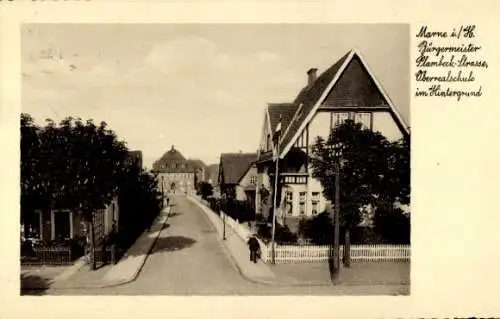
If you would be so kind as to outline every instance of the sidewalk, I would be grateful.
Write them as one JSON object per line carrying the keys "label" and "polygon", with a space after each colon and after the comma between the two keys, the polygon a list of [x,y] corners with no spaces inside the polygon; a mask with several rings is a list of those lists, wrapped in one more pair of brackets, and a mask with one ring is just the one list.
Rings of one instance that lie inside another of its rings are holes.
{"label": "sidewalk", "polygon": [[[200,207],[216,229],[220,239],[239,272],[248,280],[258,283],[271,285],[284,286],[332,286],[328,264],[324,263],[288,264],[269,265],[259,260],[257,264],[250,262],[248,248],[245,241],[230,229],[226,226],[226,240],[222,240],[223,225],[218,215],[194,197],[188,196],[189,199]],[[371,263],[352,263],[350,268],[342,268],[340,274],[340,284],[343,286],[356,286],[387,285],[404,286],[409,285],[410,277],[410,263],[385,262]]]}
{"label": "sidewalk", "polygon": [[98,269],[93,271],[82,264],[74,273],[66,278],[60,278],[51,285],[50,289],[72,289],[101,288],[120,285],[130,282],[136,279],[144,264],[157,239],[167,222],[170,210],[170,206],[163,209],[153,223],[150,229],[145,231],[127,251],[116,265],[106,265]]}

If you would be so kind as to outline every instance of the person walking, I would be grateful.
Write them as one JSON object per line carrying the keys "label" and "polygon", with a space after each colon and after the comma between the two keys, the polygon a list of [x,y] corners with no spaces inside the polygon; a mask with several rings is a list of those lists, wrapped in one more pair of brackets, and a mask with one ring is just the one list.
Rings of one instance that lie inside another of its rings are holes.
{"label": "person walking", "polygon": [[254,234],[252,234],[248,241],[248,244],[250,252],[250,261],[257,263],[257,254],[260,248],[259,242]]}

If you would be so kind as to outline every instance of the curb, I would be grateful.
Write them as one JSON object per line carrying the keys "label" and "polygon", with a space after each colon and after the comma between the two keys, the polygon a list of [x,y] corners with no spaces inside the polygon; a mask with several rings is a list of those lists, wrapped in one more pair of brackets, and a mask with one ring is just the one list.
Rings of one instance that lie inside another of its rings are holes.
{"label": "curb", "polygon": [[[217,239],[223,248],[224,252],[230,257],[231,262],[242,278],[248,281],[253,283],[266,285],[270,286],[285,287],[360,287],[364,286],[371,287],[382,286],[386,287],[391,286],[410,286],[410,284],[380,284],[376,285],[356,284],[351,284],[339,283],[339,284],[312,282],[286,283],[269,280],[260,279],[246,275],[244,271],[241,268],[225,242],[225,241],[220,238],[220,234],[217,230],[211,219],[207,216],[207,212],[205,212],[205,209],[209,209],[213,214],[217,214],[210,209],[210,208],[199,202],[197,198],[191,196],[187,196],[190,200],[198,205],[204,212],[205,218],[209,220],[211,227],[215,229],[218,234]],[[273,266],[268,266],[271,268]]]}
{"label": "curb", "polygon": [[[136,280],[138,276],[142,270],[162,231],[164,230],[168,220],[170,216],[170,208],[166,215],[166,219],[161,226],[161,228],[158,232],[158,234],[145,254],[143,259],[140,264],[140,265],[131,277],[127,279],[115,282],[109,282],[105,284],[95,285],[74,286],[58,287],[52,287],[48,290],[61,290],[84,289],[95,289],[108,288],[115,287],[127,284]],[[77,270],[84,266],[84,262],[81,267],[77,269]]]}

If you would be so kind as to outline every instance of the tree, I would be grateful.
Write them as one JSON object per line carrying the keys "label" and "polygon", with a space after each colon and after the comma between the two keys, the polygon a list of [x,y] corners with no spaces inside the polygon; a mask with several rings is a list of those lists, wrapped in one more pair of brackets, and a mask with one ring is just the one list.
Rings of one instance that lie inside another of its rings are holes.
{"label": "tree", "polygon": [[68,205],[79,210],[89,227],[91,244],[92,268],[95,269],[95,250],[94,217],[95,211],[103,208],[113,200],[118,194],[119,189],[126,171],[127,149],[124,143],[118,139],[115,133],[107,128],[107,124],[103,121],[97,127],[92,120],[88,120],[84,123],[79,119],[66,118],[56,130],[56,138],[52,141],[61,141],[65,145],[62,149],[65,163],[60,163],[59,168],[66,168],[70,178],[62,181],[71,191],[71,195],[67,197]]}
{"label": "tree", "polygon": [[312,148],[311,164],[313,168],[313,176],[319,179],[324,189],[323,193],[326,198],[334,203],[334,178],[335,166],[338,162],[340,174],[340,222],[345,230],[345,237],[344,262],[346,266],[350,266],[350,230],[361,222],[361,209],[367,205],[372,204],[377,196],[377,192],[381,190],[380,186],[387,182],[389,168],[388,164],[390,156],[391,144],[382,134],[363,128],[362,125],[351,120],[347,121],[333,129],[327,140],[320,137],[317,138]]}
{"label": "tree", "polygon": [[200,195],[201,193],[202,198],[206,200],[208,197],[213,195],[213,187],[210,183],[206,182],[201,182],[198,184]]}
{"label": "tree", "polygon": [[[57,124],[50,119],[46,119],[47,125],[38,132],[38,148],[36,154],[36,174],[32,175],[33,182],[26,177],[22,178],[22,182],[28,185],[34,184],[36,191],[32,193],[39,199],[36,203],[45,210],[49,211],[56,207],[68,208],[80,213],[88,225],[90,232],[92,266],[95,270],[95,245],[93,217],[96,210],[103,208],[118,194],[118,190],[123,180],[127,155],[127,149],[124,143],[118,140],[114,132],[108,129],[106,123],[102,121],[97,127],[91,119],[83,123],[81,119],[74,119],[69,117]],[[32,131],[29,115],[22,115],[21,120],[21,126],[25,133]],[[24,149],[23,154],[26,159],[23,170],[28,174],[30,167],[28,159],[35,156]],[[29,145],[28,138],[25,144]]]}
{"label": "tree", "polygon": [[21,135],[20,144],[20,155],[21,199],[21,222],[24,223],[25,229],[25,235],[28,231],[28,220],[32,219],[34,209],[36,208],[39,197],[38,189],[39,185],[39,173],[38,166],[40,162],[40,141],[38,136],[40,129],[34,122],[33,118],[29,114],[21,113],[20,130]]}

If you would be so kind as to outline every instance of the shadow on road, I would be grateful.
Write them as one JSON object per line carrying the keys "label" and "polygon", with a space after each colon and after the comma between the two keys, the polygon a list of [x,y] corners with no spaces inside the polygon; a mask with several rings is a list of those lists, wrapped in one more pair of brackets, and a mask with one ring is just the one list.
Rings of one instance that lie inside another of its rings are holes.
{"label": "shadow on road", "polygon": [[158,252],[165,251],[169,252],[181,250],[192,246],[197,242],[194,239],[182,236],[171,236],[167,237],[158,237],[153,253]]}
{"label": "shadow on road", "polygon": [[51,284],[51,280],[40,276],[35,275],[31,275],[21,274],[20,281],[21,279],[20,290],[21,295],[44,295],[47,289],[49,289]]}
{"label": "shadow on road", "polygon": [[177,212],[171,212],[173,213],[169,213],[169,218],[175,217],[180,215],[183,213]]}

